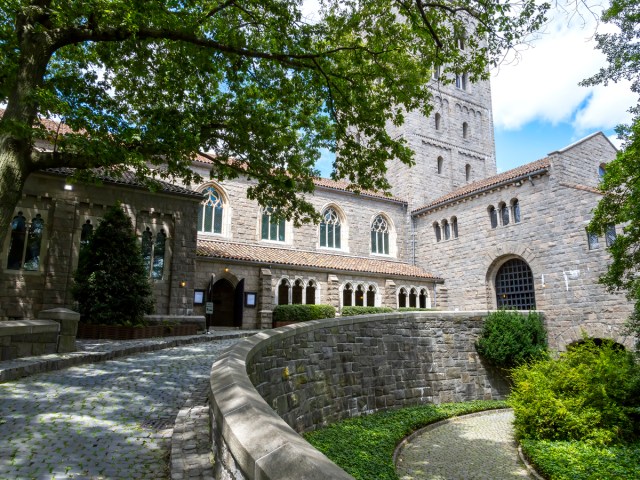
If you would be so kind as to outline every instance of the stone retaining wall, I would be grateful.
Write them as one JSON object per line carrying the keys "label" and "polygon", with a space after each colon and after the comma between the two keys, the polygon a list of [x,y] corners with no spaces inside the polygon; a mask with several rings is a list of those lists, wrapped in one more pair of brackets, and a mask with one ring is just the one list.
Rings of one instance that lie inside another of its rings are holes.
{"label": "stone retaining wall", "polygon": [[213,436],[216,448],[216,478],[226,479],[351,478],[301,438],[299,434],[345,418],[379,410],[418,404],[503,398],[507,386],[483,366],[475,350],[474,343],[487,312],[412,312],[341,318],[309,322],[260,333],[238,344],[214,363],[211,374],[211,405]]}

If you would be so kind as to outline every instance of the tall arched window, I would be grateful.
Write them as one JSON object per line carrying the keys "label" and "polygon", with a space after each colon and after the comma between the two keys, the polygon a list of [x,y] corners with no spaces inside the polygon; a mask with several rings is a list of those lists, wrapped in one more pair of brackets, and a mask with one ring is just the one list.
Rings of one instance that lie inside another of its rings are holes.
{"label": "tall arched window", "polygon": [[310,280],[307,285],[306,290],[306,304],[315,304],[316,302],[316,283],[312,280]]}
{"label": "tall arched window", "polygon": [[441,241],[441,228],[438,222],[435,222],[433,226],[437,243]]}
{"label": "tall arched window", "polygon": [[375,254],[380,254],[389,255],[389,228],[387,220],[381,215],[377,215],[373,221],[371,227],[371,252]]}
{"label": "tall arched window", "polygon": [[355,292],[355,305],[358,306],[364,306],[364,299],[365,291],[363,285],[358,285]]}
{"label": "tall arched window", "polygon": [[273,212],[272,207],[263,208],[261,231],[261,238],[264,240],[285,242],[285,219],[283,218],[279,220],[272,218]]}
{"label": "tall arched window", "polygon": [[490,218],[491,229],[495,229],[497,227],[498,223],[498,215],[496,210],[494,206],[490,206],[488,210]]}
{"label": "tall arched window", "polygon": [[282,279],[278,287],[278,305],[285,305],[289,304],[289,295],[290,285],[288,279]]}
{"label": "tall arched window", "polygon": [[367,291],[366,300],[367,298],[366,304],[367,306],[371,306],[371,307],[375,306],[375,297],[376,291],[374,286],[370,285]]}
{"label": "tall arched window", "polygon": [[436,113],[435,116],[435,128],[436,130],[440,130],[441,126],[441,115],[440,113]]}
{"label": "tall arched window", "polygon": [[205,189],[204,194],[205,199],[200,206],[198,221],[198,232],[221,234],[222,230],[224,208],[221,195],[216,189],[210,186]]}
{"label": "tall arched window", "polygon": [[409,295],[409,307],[414,308],[418,307],[417,306],[417,298],[418,296],[415,288],[411,288]]}
{"label": "tall arched window", "polygon": [[398,296],[398,304],[399,308],[405,308],[407,305],[407,292],[405,288],[404,287],[400,289]]}
{"label": "tall arched window", "polygon": [[513,199],[511,203],[511,205],[512,215],[514,223],[520,223],[521,220],[520,211],[519,201],[517,199]]}
{"label": "tall arched window", "polygon": [[468,183],[470,181],[471,177],[471,168],[470,164],[466,164],[465,167],[465,179]]}
{"label": "tall arched window", "polygon": [[87,246],[90,240],[93,235],[94,228],[92,224],[90,219],[87,219],[85,223],[82,225],[80,243],[81,247]]}
{"label": "tall arched window", "polygon": [[304,289],[302,280],[298,279],[297,280],[296,279],[292,288],[292,304],[302,304],[303,302],[303,293]]}
{"label": "tall arched window", "polygon": [[329,206],[322,214],[322,220],[320,224],[320,247],[341,249],[341,224],[340,219],[335,209]]}
{"label": "tall arched window", "polygon": [[352,306],[353,290],[353,288],[351,284],[347,283],[344,287],[343,292],[343,306]]}
{"label": "tall arched window", "polygon": [[427,299],[428,297],[426,289],[424,289],[424,288],[420,290],[419,301],[419,308],[427,308]]}
{"label": "tall arched window", "polygon": [[504,263],[500,268],[496,276],[495,284],[497,303],[498,308],[529,310],[536,308],[533,276],[530,268],[527,263],[520,259],[512,259]]}
{"label": "tall arched window", "polygon": [[453,216],[450,221],[453,238],[458,238],[458,230],[457,217]]}
{"label": "tall arched window", "polygon": [[40,213],[35,214],[29,223],[27,218],[21,210],[13,218],[11,222],[10,242],[7,263],[7,269],[14,270],[37,271],[40,266],[40,254],[41,246],[44,230],[44,220]]}
{"label": "tall arched window", "polygon": [[467,122],[463,122],[462,129],[463,138],[466,139],[468,135],[468,128],[469,130],[468,124]]}
{"label": "tall arched window", "polygon": [[446,219],[443,219],[441,223],[444,236],[444,240],[449,240],[451,235],[450,225]]}
{"label": "tall arched window", "polygon": [[437,172],[438,174],[442,174],[443,170],[443,161],[444,163],[443,157],[439,156],[437,159]]}
{"label": "tall arched window", "polygon": [[500,215],[501,221],[504,226],[508,225],[510,221],[510,218],[509,209],[505,203],[500,203],[499,205]]}

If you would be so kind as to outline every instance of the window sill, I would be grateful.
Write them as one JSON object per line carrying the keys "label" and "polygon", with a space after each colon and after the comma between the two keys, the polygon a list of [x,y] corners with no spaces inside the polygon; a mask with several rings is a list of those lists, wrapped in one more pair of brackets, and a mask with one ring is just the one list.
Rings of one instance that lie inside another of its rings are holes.
{"label": "window sill", "polygon": [[348,249],[343,248],[327,247],[318,246],[317,249],[318,250],[326,252],[336,253],[349,253]]}
{"label": "window sill", "polygon": [[282,241],[278,240],[261,239],[263,238],[259,239],[260,243],[275,245],[290,245],[288,244],[290,243],[285,240]]}

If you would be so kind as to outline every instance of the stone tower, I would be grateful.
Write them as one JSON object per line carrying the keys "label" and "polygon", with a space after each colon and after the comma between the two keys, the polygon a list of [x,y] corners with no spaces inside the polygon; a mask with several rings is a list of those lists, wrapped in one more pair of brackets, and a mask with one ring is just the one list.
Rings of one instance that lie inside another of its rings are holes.
{"label": "stone tower", "polygon": [[496,174],[495,148],[493,126],[490,81],[470,83],[465,75],[457,77],[454,84],[444,85],[436,78],[432,79],[433,109],[430,116],[426,118],[418,112],[406,113],[404,126],[389,128],[392,137],[403,137],[415,153],[415,165],[410,168],[396,160],[388,165],[388,178],[392,186],[393,195],[408,200],[410,211],[468,183]]}

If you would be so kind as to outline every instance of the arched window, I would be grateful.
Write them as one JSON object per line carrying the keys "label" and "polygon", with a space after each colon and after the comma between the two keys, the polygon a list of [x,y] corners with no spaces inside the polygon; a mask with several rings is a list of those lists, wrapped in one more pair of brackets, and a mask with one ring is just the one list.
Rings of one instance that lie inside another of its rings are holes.
{"label": "arched window", "polygon": [[289,297],[290,285],[288,279],[282,279],[278,287],[278,305],[285,305],[289,304]]}
{"label": "arched window", "polygon": [[603,180],[606,172],[606,168],[605,164],[600,164],[598,168],[598,175],[600,180]]}
{"label": "arched window", "polygon": [[440,130],[441,124],[441,115],[440,113],[436,113],[435,116],[435,128],[436,130]]}
{"label": "arched window", "polygon": [[366,299],[366,305],[371,307],[375,306],[375,299],[376,291],[374,286],[370,285],[367,291]]}
{"label": "arched window", "polygon": [[284,218],[277,220],[273,217],[272,219],[273,211],[274,210],[270,207],[263,209],[261,231],[261,238],[264,240],[285,242],[285,220]]}
{"label": "arched window", "polygon": [[434,230],[437,243],[441,241],[441,228],[438,222],[435,222],[433,226],[434,226]]}
{"label": "arched window", "polygon": [[466,91],[468,87],[468,75],[469,74],[465,73],[462,75],[461,84],[461,88]]}
{"label": "arched window", "polygon": [[513,222],[516,223],[520,223],[521,219],[519,202],[516,198],[511,201],[511,206]]}
{"label": "arched window", "polygon": [[433,71],[432,75],[433,79],[437,80],[440,78],[441,74],[441,66],[437,65],[435,65],[433,69]]}
{"label": "arched window", "polygon": [[495,283],[497,302],[498,308],[502,308],[524,310],[530,310],[536,308],[533,276],[530,268],[527,263],[520,259],[513,259],[504,263],[497,272]]}
{"label": "arched window", "polygon": [[352,306],[353,290],[353,288],[351,284],[347,283],[344,287],[343,292],[343,306]]}
{"label": "arched window", "polygon": [[415,288],[411,288],[409,295],[409,307],[414,308],[418,307],[417,306],[417,298],[418,296]]}
{"label": "arched window", "polygon": [[462,129],[463,138],[466,139],[468,135],[468,128],[469,130],[468,124],[467,122],[463,122]]}
{"label": "arched window", "polygon": [[363,285],[358,285],[356,289],[355,296],[355,305],[358,306],[364,306],[364,297],[365,293]]}
{"label": "arched window", "polygon": [[44,231],[44,220],[39,212],[29,222],[21,210],[13,218],[11,224],[10,242],[7,261],[7,269],[12,270],[38,271],[40,264],[40,254],[42,239]]}
{"label": "arched window", "polygon": [[307,285],[306,290],[306,304],[315,304],[316,302],[316,283],[312,280],[310,280]]}
{"label": "arched window", "polygon": [[494,206],[490,206],[488,210],[490,218],[491,229],[495,229],[497,227],[498,223],[498,215],[496,210]]}
{"label": "arched window", "polygon": [[471,178],[471,168],[470,164],[466,164],[465,167],[465,181],[469,182]]}
{"label": "arched window", "polygon": [[322,214],[322,220],[320,224],[320,247],[341,249],[341,224],[340,219],[335,209],[329,206]]}
{"label": "arched window", "polygon": [[221,195],[216,189],[209,185],[204,192],[204,200],[200,206],[198,220],[198,232],[207,233],[221,234],[222,232],[223,217],[224,209]]}
{"label": "arched window", "polygon": [[407,305],[407,292],[405,288],[404,287],[400,289],[398,296],[398,304],[399,308],[405,308]]}
{"label": "arched window", "polygon": [[605,234],[605,238],[606,246],[609,247],[613,244],[617,237],[616,229],[614,224],[610,224],[606,226]]}
{"label": "arched window", "polygon": [[304,289],[302,280],[296,279],[292,288],[292,304],[302,304],[303,302],[303,293]]}
{"label": "arched window", "polygon": [[438,174],[442,174],[443,170],[443,157],[439,156],[437,159],[437,172]]}
{"label": "arched window", "polygon": [[371,227],[371,252],[375,254],[380,254],[389,255],[389,228],[387,220],[381,215],[377,215],[373,221]]}
{"label": "arched window", "polygon": [[167,236],[164,229],[160,229],[154,239],[153,233],[150,227],[146,227],[145,231],[142,233],[141,244],[141,249],[144,267],[146,272],[152,279],[157,280],[162,279],[163,275],[165,256],[165,251]]}
{"label": "arched window", "polygon": [[87,245],[92,237],[94,228],[92,224],[90,219],[87,219],[85,223],[82,225],[80,241],[81,248]]}
{"label": "arched window", "polygon": [[453,238],[458,238],[458,230],[457,217],[453,216],[455,217],[452,217],[450,222],[451,226],[451,230],[452,232]]}
{"label": "arched window", "polygon": [[444,234],[444,240],[449,240],[451,235],[450,225],[446,219],[445,219],[441,221],[442,225],[442,229]]}
{"label": "arched window", "polygon": [[420,290],[419,301],[419,308],[427,308],[427,299],[428,297],[426,289],[422,289]]}
{"label": "arched window", "polygon": [[501,221],[504,226],[508,225],[510,220],[509,210],[506,204],[504,203],[500,203],[499,205],[500,215]]}

